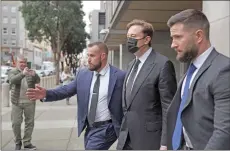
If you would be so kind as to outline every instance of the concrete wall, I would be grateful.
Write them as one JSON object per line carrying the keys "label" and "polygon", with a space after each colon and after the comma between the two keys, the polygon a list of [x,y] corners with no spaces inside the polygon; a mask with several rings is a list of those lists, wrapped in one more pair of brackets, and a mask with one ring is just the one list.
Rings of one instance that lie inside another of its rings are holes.
{"label": "concrete wall", "polygon": [[122,47],[122,70],[125,70],[126,72],[129,63],[135,58],[135,56],[129,52],[128,51],[125,44],[123,44]]}
{"label": "concrete wall", "polygon": [[91,21],[90,34],[91,38],[90,39],[90,43],[98,41],[98,33],[99,35],[98,30],[99,26],[98,19],[99,10],[94,10],[89,14],[91,15],[90,20]]}
{"label": "concrete wall", "polygon": [[[127,51],[126,46],[125,44],[122,44],[122,53],[119,48],[119,47],[115,50],[110,50],[108,56],[108,62],[116,67],[121,69],[125,71],[127,70],[128,63],[129,64],[135,57],[134,55]],[[122,65],[120,65],[120,60],[122,57]]]}
{"label": "concrete wall", "polygon": [[172,61],[174,65],[177,78],[177,80],[178,82],[181,76],[184,72],[181,68],[180,62],[176,60],[176,52],[172,49],[171,48],[171,42],[170,33],[167,31],[155,31],[153,35],[152,45],[153,49],[161,54],[166,56],[167,57]]}
{"label": "concrete wall", "polygon": [[114,58],[113,65],[118,68],[119,68],[120,62],[120,53],[118,49],[116,50],[114,50]]}
{"label": "concrete wall", "polygon": [[101,1],[100,5],[101,7],[101,11],[105,11],[106,13],[106,21],[105,28],[109,28],[111,25],[110,23],[112,18],[115,13],[117,7],[120,2],[120,1],[115,0],[113,1]]}
{"label": "concrete wall", "polygon": [[110,50],[108,54],[108,63],[112,64],[113,66],[112,61],[112,50]]}
{"label": "concrete wall", "polygon": [[102,41],[104,39],[102,39],[104,36],[100,34],[100,31],[103,29],[105,29],[105,24],[99,24],[99,14],[104,12],[100,11],[101,10],[93,10],[90,14],[89,18],[90,18],[91,23],[90,24],[90,34],[91,38],[90,39],[90,43],[98,41]]}
{"label": "concrete wall", "polygon": [[212,43],[212,44],[217,50],[219,52],[227,56],[230,56],[230,48],[229,44],[230,38],[229,34],[230,22],[230,8],[229,10],[230,5],[230,1],[203,1],[203,12],[207,15],[208,19],[210,22],[210,39]]}
{"label": "concrete wall", "polygon": [[110,26],[110,22],[112,18],[112,14],[113,16],[112,11],[112,1],[105,1],[105,9],[106,15],[105,13],[106,17],[105,28],[108,28]]}

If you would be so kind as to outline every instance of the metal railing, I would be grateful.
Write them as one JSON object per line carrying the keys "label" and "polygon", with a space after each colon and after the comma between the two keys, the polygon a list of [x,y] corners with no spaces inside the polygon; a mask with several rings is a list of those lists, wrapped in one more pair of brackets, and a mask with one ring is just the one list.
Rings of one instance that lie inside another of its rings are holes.
{"label": "metal railing", "polygon": [[[1,90],[2,88],[1,93],[2,93],[1,96],[1,102],[4,108],[5,107],[10,107],[10,87],[8,83],[3,83],[1,86]],[[54,88],[56,87],[56,76],[48,76],[46,77],[41,77],[40,86],[47,89]]]}

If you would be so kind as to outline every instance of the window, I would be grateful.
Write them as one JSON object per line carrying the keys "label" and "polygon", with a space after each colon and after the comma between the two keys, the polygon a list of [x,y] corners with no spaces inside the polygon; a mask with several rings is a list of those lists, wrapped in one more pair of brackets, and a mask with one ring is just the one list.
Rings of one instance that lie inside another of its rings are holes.
{"label": "window", "polygon": [[6,24],[8,23],[8,17],[3,17],[3,23]]}
{"label": "window", "polygon": [[14,28],[12,28],[12,32],[11,33],[12,35],[16,35],[16,29]]}
{"label": "window", "polygon": [[16,18],[11,18],[11,24],[16,24]]}
{"label": "window", "polygon": [[100,12],[99,15],[99,25],[105,25],[105,13],[104,12]]}
{"label": "window", "polygon": [[11,11],[12,13],[16,13],[16,7],[11,7]]}
{"label": "window", "polygon": [[7,45],[8,42],[7,39],[3,39],[3,45]]}
{"label": "window", "polygon": [[12,39],[11,41],[11,45],[14,46],[16,46],[16,40]]}
{"label": "window", "polygon": [[7,5],[3,6],[3,11],[7,12],[8,11],[8,7],[6,6]]}
{"label": "window", "polygon": [[7,35],[8,34],[8,30],[5,26],[3,29],[3,35]]}

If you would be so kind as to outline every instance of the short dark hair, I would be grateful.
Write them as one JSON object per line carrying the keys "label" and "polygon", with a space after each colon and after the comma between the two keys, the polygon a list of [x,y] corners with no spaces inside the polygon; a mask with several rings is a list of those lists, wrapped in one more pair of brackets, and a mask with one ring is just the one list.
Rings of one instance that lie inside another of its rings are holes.
{"label": "short dark hair", "polygon": [[98,41],[100,42],[95,42],[88,44],[88,47],[98,46],[100,49],[101,50],[103,50],[107,55],[108,53],[108,49],[107,45],[103,42],[102,42]]}
{"label": "short dark hair", "polygon": [[[152,40],[154,29],[152,25],[152,24],[149,23],[143,20],[135,19],[133,20],[127,24],[126,30],[127,29],[128,31],[130,27],[134,25],[138,25],[143,27],[143,31],[141,32],[143,32],[145,36],[147,36],[151,37],[151,41]],[[151,46],[151,42],[150,40],[149,46]]]}
{"label": "short dark hair", "polygon": [[206,38],[209,40],[209,34],[210,24],[205,14],[198,10],[192,9],[189,9],[182,11],[172,16],[171,17],[168,21],[167,23],[168,27],[172,27],[174,24],[178,23],[182,23],[185,27],[192,28],[202,29],[205,33]]}

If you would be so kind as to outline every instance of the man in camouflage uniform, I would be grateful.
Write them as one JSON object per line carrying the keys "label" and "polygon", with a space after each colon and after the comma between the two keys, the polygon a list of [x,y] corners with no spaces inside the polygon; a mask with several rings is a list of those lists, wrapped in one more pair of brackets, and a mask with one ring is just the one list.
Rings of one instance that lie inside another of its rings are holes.
{"label": "man in camouflage uniform", "polygon": [[21,126],[23,119],[23,113],[24,111],[25,123],[25,128],[23,140],[24,149],[31,149],[35,150],[36,148],[35,146],[31,144],[31,138],[34,126],[35,105],[36,107],[35,101],[31,101],[27,98],[26,93],[27,89],[30,88],[35,88],[36,84],[40,83],[40,79],[38,75],[36,74],[34,70],[29,69],[27,66],[27,59],[23,57],[25,56],[19,55],[17,58],[17,66],[16,68],[11,70],[8,75],[10,85],[11,93],[12,110],[11,115],[12,127],[15,138],[15,141],[16,145],[15,150],[21,150],[22,143],[21,132]]}

